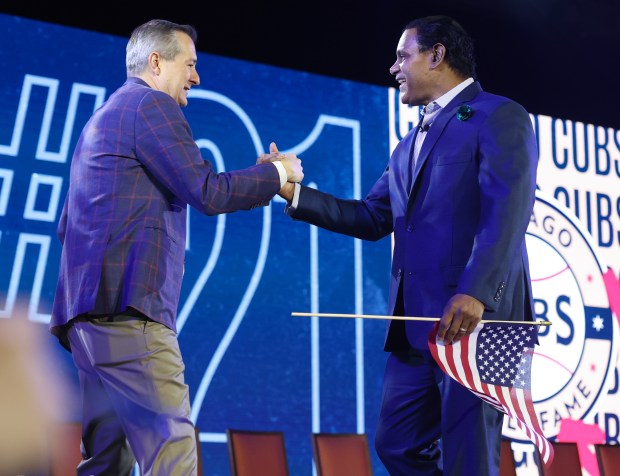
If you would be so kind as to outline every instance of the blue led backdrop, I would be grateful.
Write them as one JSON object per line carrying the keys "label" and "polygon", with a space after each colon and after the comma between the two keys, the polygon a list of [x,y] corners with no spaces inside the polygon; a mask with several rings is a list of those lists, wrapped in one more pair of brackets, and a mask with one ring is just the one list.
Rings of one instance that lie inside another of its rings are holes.
{"label": "blue led backdrop", "polygon": [[[209,218],[190,209],[185,274],[178,319],[179,340],[184,356],[195,424],[199,427],[205,474],[229,475],[225,428],[284,430],[291,475],[312,475],[311,432],[367,432],[376,476],[387,474],[372,449],[386,353],[382,351],[385,321],[292,317],[291,311],[385,314],[392,242],[363,242],[295,222],[284,215],[284,202],[275,198],[268,207]],[[547,437],[557,437],[565,419],[597,427],[605,441],[617,442],[620,434],[617,358],[618,273],[620,269],[619,131],[532,114],[540,148],[539,195],[528,236],[538,316],[555,323],[541,338],[541,350],[533,364],[534,399]],[[0,15],[1,69],[0,104],[0,318],[15,319],[19,308],[46,333],[61,252],[55,229],[66,193],[71,155],[83,125],[98,106],[125,80],[125,46],[128,39]],[[201,86],[192,89],[185,112],[203,156],[221,171],[248,167],[274,140],[281,151],[294,151],[303,161],[306,183],[342,197],[361,198],[379,177],[397,140],[417,123],[417,108],[402,107],[396,90],[226,58],[198,52]],[[533,474],[531,444],[507,420],[504,433],[514,439],[520,474]],[[69,392],[77,395],[77,379],[69,353],[54,345],[60,364],[55,371],[68,380]],[[79,420],[79,403],[70,408],[69,417]]]}

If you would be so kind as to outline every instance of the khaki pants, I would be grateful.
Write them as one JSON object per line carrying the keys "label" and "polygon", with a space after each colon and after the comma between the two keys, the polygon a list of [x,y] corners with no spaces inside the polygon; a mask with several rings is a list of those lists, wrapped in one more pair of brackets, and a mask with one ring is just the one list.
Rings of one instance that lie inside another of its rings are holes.
{"label": "khaki pants", "polygon": [[74,361],[78,369],[83,403],[82,461],[78,467],[78,476],[102,475],[129,476],[137,460],[143,476],[195,476],[197,469],[197,455],[194,428],[190,418],[189,392],[184,380],[184,365],[175,333],[167,327],[146,318],[123,314],[113,316],[76,318],[68,333]]}

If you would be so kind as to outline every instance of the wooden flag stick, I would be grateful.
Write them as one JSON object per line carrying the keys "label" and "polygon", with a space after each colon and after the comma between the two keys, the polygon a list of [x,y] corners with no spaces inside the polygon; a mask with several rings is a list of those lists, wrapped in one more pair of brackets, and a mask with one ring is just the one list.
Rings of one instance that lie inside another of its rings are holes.
{"label": "wooden flag stick", "polygon": [[[362,314],[348,314],[326,313],[291,312],[291,316],[310,317],[321,317],[344,318],[382,319],[387,320],[427,321],[439,321],[441,318],[423,317],[397,316]],[[549,326],[553,324],[549,321],[514,321],[492,320],[482,320],[481,323],[511,323],[529,325],[534,325]]]}

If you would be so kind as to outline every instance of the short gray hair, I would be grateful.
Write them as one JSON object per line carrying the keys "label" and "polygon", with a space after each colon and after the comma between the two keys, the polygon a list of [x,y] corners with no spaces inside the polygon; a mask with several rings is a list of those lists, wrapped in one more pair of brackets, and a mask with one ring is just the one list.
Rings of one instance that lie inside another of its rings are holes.
{"label": "short gray hair", "polygon": [[157,51],[165,60],[173,60],[180,51],[179,44],[177,40],[176,32],[182,32],[188,35],[195,44],[197,40],[197,33],[194,27],[190,25],[181,25],[169,21],[158,19],[154,19],[135,28],[133,31],[126,48],[126,68],[128,77],[137,76],[144,72],[148,65],[148,57],[153,51]]}

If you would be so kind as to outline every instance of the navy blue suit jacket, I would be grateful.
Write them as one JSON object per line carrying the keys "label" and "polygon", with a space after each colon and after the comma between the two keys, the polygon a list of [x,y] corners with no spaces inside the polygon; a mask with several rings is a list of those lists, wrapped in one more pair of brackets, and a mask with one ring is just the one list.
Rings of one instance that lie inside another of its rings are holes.
{"label": "navy blue suit jacket", "polygon": [[[363,200],[346,200],[302,186],[297,207],[287,211],[292,217],[340,233],[367,240],[377,240],[393,232],[395,242],[389,292],[389,315],[394,315],[397,296],[402,285],[404,313],[409,316],[440,317],[447,302],[456,293],[468,294],[483,302],[486,308],[483,319],[512,320],[532,320],[534,315],[525,234],[533,209],[538,158],[535,136],[529,115],[522,106],[506,98],[486,93],[476,81],[467,87],[439,112],[427,133],[415,168],[412,190],[408,191],[409,175],[409,158],[412,151],[414,131],[410,131],[396,147],[384,172]],[[409,344],[415,348],[427,348],[427,336],[433,324],[390,321],[386,338],[385,351],[400,350],[404,327]],[[457,109],[465,103],[472,107],[473,113],[467,120],[458,120]]]}
{"label": "navy blue suit jacket", "polygon": [[82,132],[71,163],[70,183],[58,229],[58,235],[63,245],[58,282],[52,314],[51,331],[60,336],[61,327],[76,316],[85,313],[102,314],[119,313],[131,307],[174,330],[184,266],[187,204],[205,214],[211,215],[253,208],[270,200],[280,189],[279,173],[273,164],[255,165],[242,170],[218,173],[203,159],[180,107],[169,95],[151,88],[139,78],[129,78],[93,115]]}

